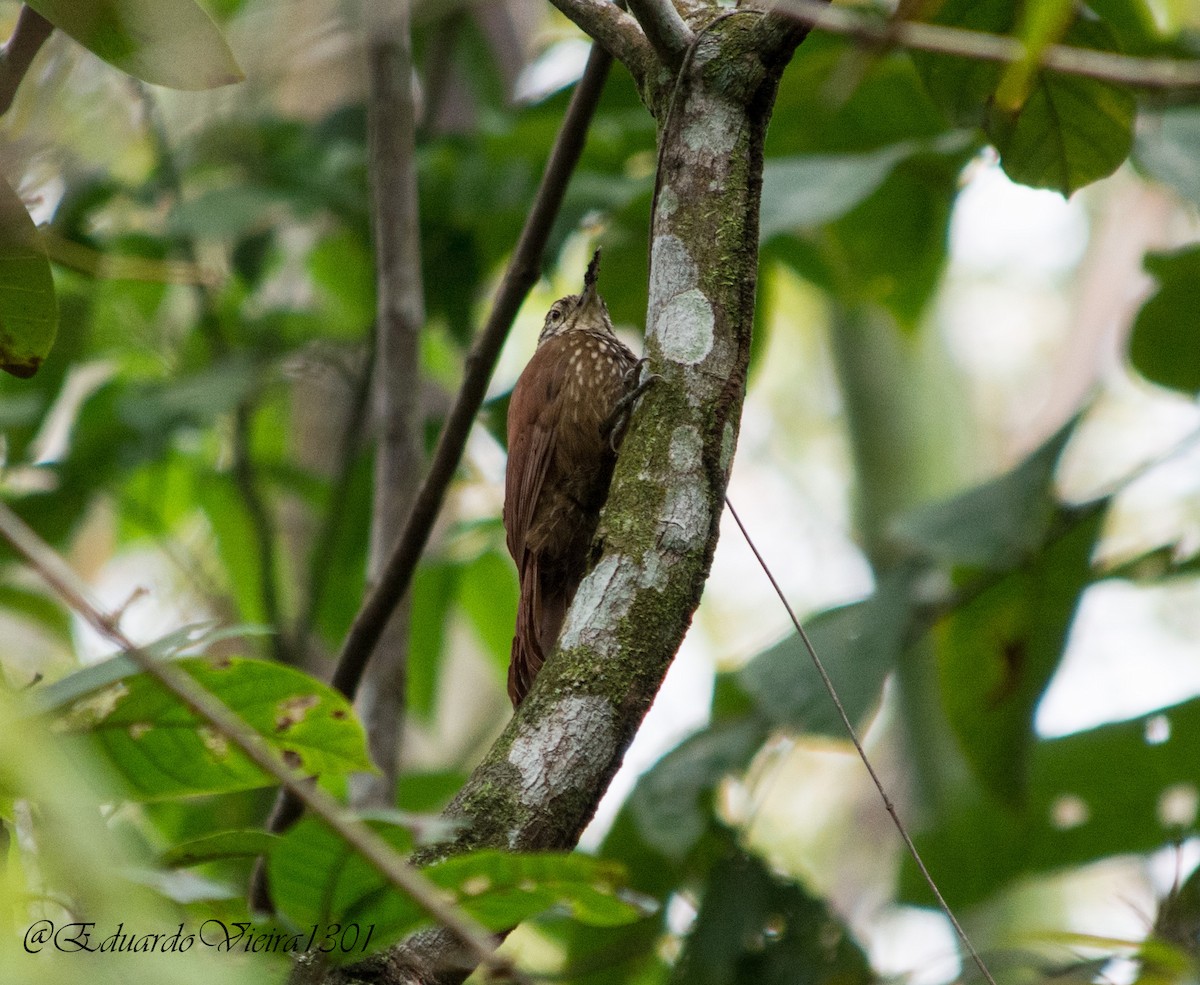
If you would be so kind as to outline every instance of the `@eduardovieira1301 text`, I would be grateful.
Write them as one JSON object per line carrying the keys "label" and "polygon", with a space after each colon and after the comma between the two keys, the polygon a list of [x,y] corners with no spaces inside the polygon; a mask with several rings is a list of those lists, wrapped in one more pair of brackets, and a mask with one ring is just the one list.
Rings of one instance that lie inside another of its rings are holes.
{"label": "@eduardovieira1301 text", "polygon": [[219,951],[251,953],[299,953],[312,951],[331,954],[365,953],[375,929],[374,925],[329,923],[295,931],[259,927],[249,922],[226,922],[215,919],[207,919],[193,931],[187,931],[182,923],[173,931],[166,933],[146,933],[127,929],[122,921],[107,934],[93,922],[72,922],[57,924],[46,918],[29,925],[23,937],[24,950],[30,954],[48,950],[69,953],[184,953],[195,947]]}

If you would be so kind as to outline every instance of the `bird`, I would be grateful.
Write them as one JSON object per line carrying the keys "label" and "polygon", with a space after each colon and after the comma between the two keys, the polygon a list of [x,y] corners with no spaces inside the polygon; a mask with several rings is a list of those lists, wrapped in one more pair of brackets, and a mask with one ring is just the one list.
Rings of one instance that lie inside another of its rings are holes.
{"label": "bird", "polygon": [[507,687],[514,709],[522,703],[560,632],[568,608],[586,572],[591,548],[633,404],[653,378],[638,382],[643,361],[616,337],[606,304],[597,290],[600,253],[597,249],[585,273],[583,291],[556,300],[546,314],[535,352],[515,383],[507,414],[508,454],[503,515],[507,547],[518,568],[520,590]]}

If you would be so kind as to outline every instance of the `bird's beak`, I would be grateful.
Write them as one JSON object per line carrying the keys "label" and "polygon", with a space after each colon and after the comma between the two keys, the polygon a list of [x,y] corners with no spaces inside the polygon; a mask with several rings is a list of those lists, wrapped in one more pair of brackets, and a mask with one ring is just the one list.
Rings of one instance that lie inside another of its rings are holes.
{"label": "bird's beak", "polygon": [[597,284],[601,251],[597,248],[585,274],[583,291],[580,300],[580,312],[599,312],[603,304],[598,293]]}

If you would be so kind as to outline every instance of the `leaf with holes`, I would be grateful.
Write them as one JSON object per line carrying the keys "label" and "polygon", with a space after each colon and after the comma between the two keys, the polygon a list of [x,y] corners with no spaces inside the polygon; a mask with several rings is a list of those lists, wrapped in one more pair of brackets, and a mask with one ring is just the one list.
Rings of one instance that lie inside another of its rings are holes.
{"label": "leaf with holes", "polygon": [[58,317],[53,280],[49,264],[36,229],[21,200],[7,183],[0,179],[0,369],[20,378],[28,378],[35,373],[50,351],[56,334]]}
{"label": "leaf with holes", "polygon": [[143,81],[183,90],[206,89],[242,81],[243,77],[224,38],[206,12],[192,0],[29,0],[29,6],[89,50],[114,66]]}
{"label": "leaf with holes", "polygon": [[[1148,853],[1166,845],[1178,845],[1197,834],[1197,794],[1200,788],[1200,700],[1195,699],[1128,720],[1037,742],[1032,751],[1028,798],[1022,810],[1005,810],[983,792],[960,799],[939,814],[933,826],[917,836],[917,844],[945,896],[964,908],[983,900],[1022,875],[1051,872],[1113,856]],[[900,902],[931,905],[930,893],[916,867],[905,858],[899,886]]]}
{"label": "leaf with holes", "polygon": [[[560,906],[577,921],[593,926],[618,926],[644,917],[649,903],[625,889],[625,874],[621,866],[579,854],[522,854],[487,850],[448,859],[421,869],[426,878],[448,893],[453,902],[492,931],[502,931],[538,914]],[[400,893],[338,837],[313,819],[305,819],[290,830],[268,859],[270,883],[278,909],[299,926],[332,922],[374,926],[373,943],[383,946],[430,922],[426,914],[409,898]],[[412,836],[407,828],[373,819],[369,825],[401,854],[412,847]]]}
{"label": "leaf with holes", "polygon": [[[60,716],[65,730],[85,734],[111,763],[136,800],[234,791],[270,785],[275,781],[253,764],[223,735],[212,728],[149,675],[139,673],[74,701]],[[175,663],[237,714],[298,772],[304,775],[372,770],[362,729],[343,695],[296,669],[272,663],[238,658],[214,663],[200,657]]]}

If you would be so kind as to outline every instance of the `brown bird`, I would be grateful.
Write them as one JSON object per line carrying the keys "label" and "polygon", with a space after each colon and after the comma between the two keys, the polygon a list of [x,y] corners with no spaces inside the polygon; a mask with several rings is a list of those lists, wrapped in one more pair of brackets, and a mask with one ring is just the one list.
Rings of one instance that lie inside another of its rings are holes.
{"label": "brown bird", "polygon": [[520,704],[557,639],[568,608],[586,570],[590,545],[596,532],[600,511],[607,497],[619,447],[628,421],[628,410],[645,387],[637,385],[641,362],[614,334],[609,312],[596,287],[600,254],[597,250],[585,274],[583,293],[556,300],[547,313],[535,353],[515,384],[507,416],[509,446],[503,516],[509,550],[518,566],[520,594],[508,679],[508,692],[514,708]]}

